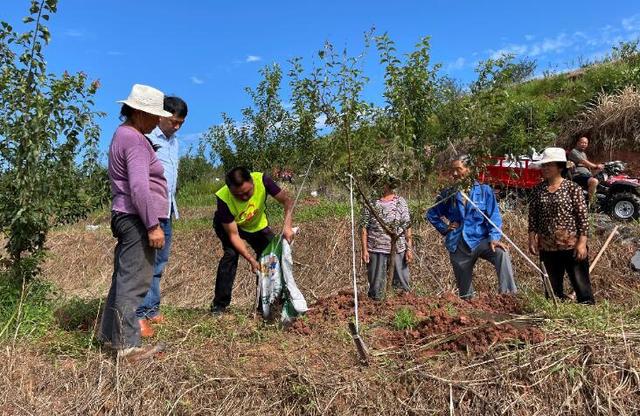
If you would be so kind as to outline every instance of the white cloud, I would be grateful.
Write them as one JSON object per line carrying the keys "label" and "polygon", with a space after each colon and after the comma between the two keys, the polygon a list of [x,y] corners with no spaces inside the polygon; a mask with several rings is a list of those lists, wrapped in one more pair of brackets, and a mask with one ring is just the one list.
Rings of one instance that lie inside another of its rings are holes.
{"label": "white cloud", "polygon": [[505,54],[534,57],[562,53],[569,49],[587,54],[589,56],[602,56],[602,50],[613,46],[621,42],[633,40],[640,37],[640,13],[623,19],[616,25],[607,25],[595,30],[587,31],[577,31],[571,34],[562,32],[554,36],[546,37],[540,40],[536,36],[529,34],[523,35],[526,42],[518,43],[510,43],[496,50],[492,49],[486,52],[493,60]]}
{"label": "white cloud", "polygon": [[204,80],[195,76],[191,76],[190,78],[193,84],[200,85],[204,84]]}
{"label": "white cloud", "polygon": [[257,62],[262,60],[263,59],[259,56],[255,55],[248,55],[245,60],[246,63]]}
{"label": "white cloud", "polygon": [[541,44],[534,46],[539,47],[539,51],[535,51],[538,53],[532,53],[532,56],[535,56],[539,54],[552,53],[558,53],[571,46],[575,41],[575,37],[571,37],[565,34],[566,33],[562,33],[554,38],[545,38]]}
{"label": "white cloud", "polygon": [[491,50],[489,51],[491,59],[496,59],[504,55],[510,55],[508,54],[517,55],[523,55],[527,53],[528,49],[528,45],[518,44],[511,44],[497,50]]}
{"label": "white cloud", "polygon": [[71,37],[79,38],[85,36],[85,34],[83,31],[75,29],[68,29],[64,31],[64,36]]}
{"label": "white cloud", "polygon": [[629,32],[633,32],[640,31],[640,14],[636,14],[636,15],[623,19],[622,20],[622,26],[625,31]]}
{"label": "white cloud", "polygon": [[326,127],[326,123],[327,119],[326,115],[322,114],[317,117],[316,116],[315,124],[315,128],[319,130],[320,130]]}
{"label": "white cloud", "polygon": [[458,57],[455,61],[451,62],[446,65],[446,70],[449,71],[453,71],[463,69],[466,63],[466,59],[462,57]]}

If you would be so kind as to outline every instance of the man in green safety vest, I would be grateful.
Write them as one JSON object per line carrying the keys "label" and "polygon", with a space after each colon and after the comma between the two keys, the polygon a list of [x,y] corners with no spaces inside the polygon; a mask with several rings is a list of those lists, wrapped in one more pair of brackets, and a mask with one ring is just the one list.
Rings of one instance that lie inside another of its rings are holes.
{"label": "man in green safety vest", "polygon": [[[217,202],[217,209],[214,216],[213,227],[222,244],[223,254],[218,266],[215,287],[214,299],[211,305],[211,312],[215,315],[219,315],[225,312],[231,301],[232,289],[236,274],[239,256],[243,257],[250,263],[252,271],[256,273],[260,267],[257,258],[267,246],[275,234],[270,229],[266,213],[266,197],[270,195],[284,206],[284,219],[283,238],[290,242],[293,237],[292,224],[293,202],[286,191],[282,190],[272,179],[262,173],[256,172],[250,172],[246,167],[237,167],[232,169],[226,174],[225,181],[226,185],[216,192]],[[243,239],[247,242],[256,253],[256,257],[251,255]]]}

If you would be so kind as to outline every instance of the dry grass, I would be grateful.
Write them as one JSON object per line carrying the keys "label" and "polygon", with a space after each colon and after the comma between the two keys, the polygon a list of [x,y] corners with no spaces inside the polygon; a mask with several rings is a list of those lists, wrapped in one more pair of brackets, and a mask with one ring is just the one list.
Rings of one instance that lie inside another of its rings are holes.
{"label": "dry grass", "polygon": [[[629,273],[627,263],[634,249],[615,240],[592,275],[599,308],[564,305],[557,311],[541,299],[531,303],[547,335],[544,343],[519,347],[495,345],[482,355],[444,354],[426,359],[413,347],[382,349],[371,326],[392,324],[383,322],[363,326],[363,336],[372,351],[370,367],[359,367],[344,319],[328,320],[325,327],[306,336],[257,323],[247,318],[253,295],[252,275],[241,266],[234,293],[234,313],[218,321],[207,315],[220,248],[210,229],[187,228],[175,231],[172,257],[163,284],[168,320],[156,337],[170,345],[165,357],[146,365],[129,366],[115,362],[109,352],[98,348],[59,350],[55,337],[34,343],[3,348],[0,363],[0,413],[5,414],[305,414],[580,414],[638,414],[640,410],[640,313],[638,295],[640,279]],[[110,280],[113,240],[105,227],[90,233],[81,225],[56,232],[50,241],[52,255],[45,268],[46,276],[68,295],[96,298],[104,296]],[[302,224],[302,233],[294,246],[297,281],[310,302],[350,286],[349,224],[347,219],[325,220]],[[440,237],[424,223],[415,227],[417,258],[412,270],[416,293],[429,295],[452,290],[452,273]],[[540,293],[540,278],[514,253],[514,265],[521,290]],[[496,277],[487,264],[479,263],[474,280],[477,291],[496,291]],[[524,248],[527,222],[522,216],[506,214],[505,229]],[[596,235],[590,244],[594,255],[606,236]],[[367,287],[361,268],[360,288]]]}
{"label": "dry grass", "polygon": [[567,138],[566,142],[562,144],[568,147],[573,145],[571,138],[586,136],[590,138],[594,150],[601,151],[609,151],[622,149],[629,150],[638,150],[640,146],[640,91],[630,86],[615,94],[601,94],[595,102],[589,106],[569,124],[562,136]]}

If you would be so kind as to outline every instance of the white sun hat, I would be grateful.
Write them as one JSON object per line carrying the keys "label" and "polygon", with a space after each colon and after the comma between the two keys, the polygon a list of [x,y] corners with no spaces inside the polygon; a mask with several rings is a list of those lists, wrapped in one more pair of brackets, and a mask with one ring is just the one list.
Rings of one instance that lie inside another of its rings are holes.
{"label": "white sun hat", "polygon": [[170,117],[174,114],[164,110],[164,92],[149,86],[139,84],[135,84],[132,88],[130,93],[127,99],[118,101],[116,102],[125,104],[134,109],[142,111],[146,113],[163,117]]}
{"label": "white sun hat", "polygon": [[542,158],[532,163],[539,166],[548,163],[558,162],[562,162],[567,163],[566,151],[562,148],[554,147],[549,147],[544,150],[542,154]]}

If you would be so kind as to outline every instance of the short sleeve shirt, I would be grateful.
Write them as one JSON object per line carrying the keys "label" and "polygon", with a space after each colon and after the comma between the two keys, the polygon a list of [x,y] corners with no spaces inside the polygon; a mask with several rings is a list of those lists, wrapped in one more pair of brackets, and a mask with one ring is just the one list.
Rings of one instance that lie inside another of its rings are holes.
{"label": "short sleeve shirt", "polygon": [[[229,208],[227,204],[219,198],[217,198],[217,208],[214,217],[215,220],[223,224],[229,224],[235,221],[235,219]],[[263,183],[266,189],[267,194],[274,197],[281,192],[281,188],[271,178],[266,175],[263,175]]]}
{"label": "short sleeve shirt", "polygon": [[588,160],[585,152],[579,150],[574,148],[571,151],[569,155],[569,160],[575,163],[576,167],[575,172],[580,175],[591,176],[591,171],[585,166],[581,163],[585,160]]}

